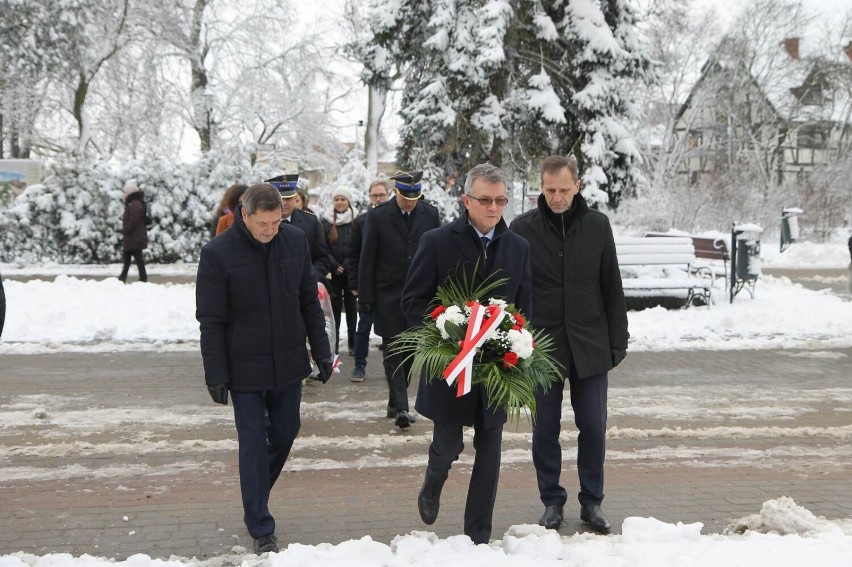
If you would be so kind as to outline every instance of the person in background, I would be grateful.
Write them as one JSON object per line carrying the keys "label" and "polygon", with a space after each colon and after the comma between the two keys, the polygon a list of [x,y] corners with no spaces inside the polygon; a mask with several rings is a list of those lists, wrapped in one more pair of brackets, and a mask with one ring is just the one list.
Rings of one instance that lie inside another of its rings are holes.
{"label": "person in background", "polygon": [[[474,166],[467,175],[462,202],[465,210],[455,222],[424,234],[410,268],[401,297],[401,306],[410,326],[420,326],[431,307],[437,288],[455,271],[479,285],[489,279],[506,279],[503,283],[479,301],[487,302],[490,297],[500,298],[530,316],[533,308],[529,244],[522,238],[509,231],[502,215],[508,202],[506,182],[502,170],[488,163]],[[418,497],[418,509],[424,524],[431,525],[437,520],[441,492],[453,462],[457,461],[463,448],[463,426],[473,426],[475,455],[464,512],[464,532],[476,544],[489,543],[499,475],[503,425],[507,420],[507,412],[492,405],[482,385],[475,384],[469,393],[457,398],[455,386],[451,387],[441,377],[422,375],[420,379],[415,408],[419,413],[433,420],[433,433],[424,482]]]}
{"label": "person in background", "polygon": [[579,434],[577,442],[577,467],[579,478],[580,519],[597,532],[608,533],[612,525],[600,509],[604,494],[604,466],[607,413],[608,372],[625,359],[629,335],[625,300],[612,230],[608,219],[604,214],[589,208],[581,194],[576,159],[560,156],[549,156],[541,163],[541,191],[536,208],[515,218],[509,228],[526,239],[531,247],[534,314],[530,321],[533,326],[548,333],[554,341],[554,356],[565,371],[567,379],[536,395],[536,419],[533,428],[532,453],[541,500],[546,508],[538,524],[557,530],[562,524],[567,491],[559,484],[563,461],[560,440],[563,393],[566,381],[570,389],[570,400]]}
{"label": "person in background", "polygon": [[273,186],[279,191],[282,201],[282,215],[281,222],[291,224],[302,230],[307,237],[316,276],[319,282],[323,282],[330,273],[330,259],[327,245],[319,219],[311,212],[301,210],[296,207],[296,201],[298,174],[284,174],[265,181]]}
{"label": "person in background", "polygon": [[5,292],[2,281],[2,275],[0,275],[0,337],[2,337],[3,330],[5,321],[6,309],[6,299]]}
{"label": "person in background", "polygon": [[233,228],[208,242],[201,250],[196,286],[196,317],[200,325],[200,343],[206,385],[213,402],[227,406],[229,391],[232,399],[238,440],[240,486],[246,527],[253,538],[255,553],[277,552],[276,524],[268,505],[270,492],[281,472],[300,428],[300,406],[303,380],[312,373],[306,342],[306,338],[320,370],[319,380],[325,384],[332,374],[332,355],[325,329],[325,319],[317,297],[317,285],[305,232],[281,222],[282,201],[275,187],[261,182],[246,190],[243,204],[238,207]]}
{"label": "person in background", "polygon": [[354,219],[359,212],[351,205],[351,188],[340,186],[335,188],[332,194],[333,204],[323,215],[322,222],[330,253],[331,266],[330,291],[337,335],[335,350],[339,348],[341,312],[346,312],[348,354],[354,356],[355,340],[355,332],[357,324],[356,299],[351,292],[349,282],[349,255]]}
{"label": "person in background", "polygon": [[234,221],[234,212],[239,204],[242,202],[242,196],[248,188],[246,184],[235,184],[227,189],[223,199],[227,201],[227,206],[223,215],[219,217],[219,220],[216,228],[215,235],[219,235],[225,230],[231,227]]}
{"label": "person in background", "polygon": [[219,220],[223,215],[232,210],[228,208],[229,196],[229,191],[234,185],[226,189],[215,210],[214,211],[210,226],[210,238],[216,237],[216,232]]}
{"label": "person in background", "polygon": [[309,207],[309,196],[308,192],[305,188],[296,186],[296,193],[294,197],[294,203],[296,208],[303,211],[307,212],[311,214],[315,214],[313,210]]}
{"label": "person in background", "polygon": [[143,257],[143,250],[147,247],[149,242],[146,224],[147,206],[144,200],[144,194],[135,181],[128,181],[123,188],[125,206],[122,219],[123,249],[123,267],[119,278],[122,282],[126,282],[129,270],[131,259],[135,261],[139,276],[139,281],[147,283],[147,275]]}
{"label": "person in background", "polygon": [[401,429],[407,429],[414,420],[410,414],[407,391],[411,361],[399,354],[389,354],[387,346],[390,341],[408,328],[408,322],[400,307],[400,299],[407,274],[421,238],[426,231],[440,227],[438,208],[421,200],[421,171],[411,172],[400,172],[393,176],[396,192],[396,197],[368,212],[365,222],[358,277],[358,296],[359,310],[368,314],[372,314],[376,333],[382,337],[385,372],[389,388],[387,417],[395,417],[395,425]]}
{"label": "person in background", "polygon": [[849,292],[852,293],[852,235],[847,242],[850,254],[850,263],[847,269],[848,285]]}
{"label": "person in background", "polygon": [[[355,366],[349,379],[353,382],[363,382],[365,378],[365,372],[369,347],[369,339],[373,323],[373,315],[359,310],[354,350]],[[366,219],[367,210],[356,217],[353,223],[349,259],[349,283],[352,295],[357,297],[358,273],[362,244],[364,223]],[[385,179],[376,179],[369,185],[368,194],[371,209],[387,201],[391,193],[389,181]]]}

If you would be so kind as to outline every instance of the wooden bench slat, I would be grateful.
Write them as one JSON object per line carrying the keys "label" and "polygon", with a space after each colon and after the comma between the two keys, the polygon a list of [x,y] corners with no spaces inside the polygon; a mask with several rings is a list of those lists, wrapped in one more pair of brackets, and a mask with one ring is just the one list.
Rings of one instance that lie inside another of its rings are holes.
{"label": "wooden bench slat", "polygon": [[657,254],[649,252],[638,254],[622,254],[618,251],[617,258],[620,266],[647,265],[665,265],[690,264],[694,263],[695,258],[695,254]]}
{"label": "wooden bench slat", "polygon": [[617,250],[619,255],[626,254],[634,254],[647,252],[651,252],[655,254],[685,254],[692,255],[696,252],[691,244],[658,245],[651,247],[632,244],[617,245]]}

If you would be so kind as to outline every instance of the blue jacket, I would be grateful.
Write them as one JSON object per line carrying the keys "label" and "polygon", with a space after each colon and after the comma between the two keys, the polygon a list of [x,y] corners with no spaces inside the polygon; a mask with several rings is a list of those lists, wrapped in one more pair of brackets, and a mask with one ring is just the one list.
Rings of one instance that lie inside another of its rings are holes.
{"label": "blue jacket", "polygon": [[[410,326],[419,326],[433,306],[433,299],[437,288],[454,269],[461,268],[471,277],[478,261],[478,282],[493,273],[496,279],[509,278],[506,282],[491,293],[490,297],[501,298],[516,305],[529,319],[533,316],[531,267],[529,245],[524,239],[509,231],[502,218],[495,230],[495,236],[485,250],[476,232],[469,223],[465,213],[453,223],[426,233],[422,238],[407,278],[401,301],[404,313]],[[478,400],[484,398],[484,388],[475,385],[470,393],[457,399],[455,386],[451,387],[440,377],[431,377],[421,376],[415,408],[421,414],[437,422],[450,422],[473,425]],[[487,428],[507,422],[506,412],[489,406],[489,402],[483,399],[483,423]]]}
{"label": "blue jacket", "polygon": [[306,337],[310,343],[314,358],[318,360],[332,356],[325,328],[325,320],[317,296],[318,290],[305,233],[298,228],[282,224],[276,237],[266,246],[252,238],[237,209],[233,228],[222,233],[202,247],[196,284],[197,318],[200,324],[202,354],[207,385],[228,383],[229,389],[242,392],[286,389],[309,375],[311,370],[306,344]]}

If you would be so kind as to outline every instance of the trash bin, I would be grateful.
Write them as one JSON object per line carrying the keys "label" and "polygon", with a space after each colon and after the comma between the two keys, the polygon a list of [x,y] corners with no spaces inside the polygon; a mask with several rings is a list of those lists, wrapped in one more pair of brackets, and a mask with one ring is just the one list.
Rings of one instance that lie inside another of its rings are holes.
{"label": "trash bin", "polygon": [[798,215],[804,214],[801,208],[786,208],[782,209],[781,226],[780,252],[783,252],[793,243],[799,240],[799,230]]}
{"label": "trash bin", "polygon": [[760,248],[760,240],[751,238],[737,238],[736,280],[745,281],[755,280],[760,277],[761,273]]}

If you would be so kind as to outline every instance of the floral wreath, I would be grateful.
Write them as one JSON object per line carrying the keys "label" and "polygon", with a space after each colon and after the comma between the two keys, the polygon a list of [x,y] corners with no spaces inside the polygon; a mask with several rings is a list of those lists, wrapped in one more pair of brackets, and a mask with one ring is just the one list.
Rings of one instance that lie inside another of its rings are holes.
{"label": "floral wreath", "polygon": [[535,419],[535,396],[537,391],[546,391],[554,381],[561,379],[560,367],[551,354],[553,350],[552,339],[542,331],[533,329],[515,305],[489,295],[508,280],[489,277],[476,288],[472,280],[462,271],[460,278],[453,273],[436,289],[435,306],[424,318],[424,325],[402,332],[390,345],[391,352],[401,354],[412,361],[409,379],[424,374],[430,380],[444,380],[452,387],[454,382],[458,397],[468,394],[473,384],[482,384],[492,407],[501,408],[516,420],[524,408],[528,408],[530,419]]}

